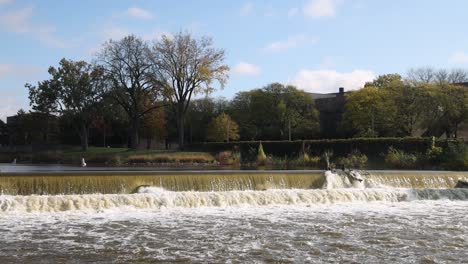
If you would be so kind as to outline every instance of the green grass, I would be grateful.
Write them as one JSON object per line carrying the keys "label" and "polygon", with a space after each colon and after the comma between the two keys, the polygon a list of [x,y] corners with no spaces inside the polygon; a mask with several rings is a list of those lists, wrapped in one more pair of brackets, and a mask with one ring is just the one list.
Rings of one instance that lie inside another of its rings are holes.
{"label": "green grass", "polygon": [[19,163],[51,163],[74,164],[79,164],[83,156],[88,164],[128,165],[132,165],[136,164],[140,165],[166,163],[177,165],[181,164],[206,163],[212,164],[215,160],[214,156],[205,152],[190,152],[170,150],[152,150],[140,149],[136,150],[125,148],[114,148],[90,147],[87,151],[83,151],[78,147],[74,148],[69,148],[61,150],[52,150],[48,151],[16,153],[12,152],[8,153],[0,153],[0,162],[10,163],[15,157]]}
{"label": "green grass", "polygon": [[139,149],[137,150],[125,148],[108,148],[90,147],[87,152],[80,149],[69,149],[63,151],[63,158],[64,162],[78,162],[83,156],[88,163],[106,163],[118,165],[125,163],[136,164],[161,163],[212,163],[215,159],[211,154],[203,152],[189,152],[169,150],[151,150]]}

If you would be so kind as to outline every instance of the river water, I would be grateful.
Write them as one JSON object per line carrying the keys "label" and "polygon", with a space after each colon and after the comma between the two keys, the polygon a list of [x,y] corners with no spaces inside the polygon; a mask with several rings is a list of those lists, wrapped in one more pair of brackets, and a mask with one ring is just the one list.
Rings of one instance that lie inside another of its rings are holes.
{"label": "river water", "polygon": [[247,263],[307,263],[468,263],[468,189],[434,188],[417,189],[353,184],[338,184],[343,178],[326,175],[328,185],[323,189],[281,189],[201,192],[189,191],[175,192],[156,187],[142,187],[134,194],[31,195],[27,196],[0,195],[0,263],[147,263],[164,262]]}

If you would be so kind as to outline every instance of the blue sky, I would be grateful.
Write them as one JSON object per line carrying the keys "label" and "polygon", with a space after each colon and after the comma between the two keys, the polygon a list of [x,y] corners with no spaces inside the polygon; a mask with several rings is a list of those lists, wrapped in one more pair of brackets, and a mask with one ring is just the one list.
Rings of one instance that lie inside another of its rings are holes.
{"label": "blue sky", "polygon": [[272,82],[290,83],[310,92],[334,92],[341,86],[348,90],[360,88],[364,82],[384,73],[405,73],[409,68],[429,65],[439,68],[468,68],[468,21],[466,17],[468,0],[378,0],[353,0],[247,1],[186,0],[168,1],[58,1],[46,0],[40,1],[0,0],[0,119],[15,113],[20,108],[28,109],[27,90],[23,87],[26,82],[35,82],[48,78],[47,69],[50,65],[55,66],[61,58],[90,61],[102,43],[110,38],[117,39],[132,33],[149,40],[158,38],[162,35],[180,31],[188,31],[197,36],[211,36],[216,47],[226,49],[226,62],[231,68],[230,77],[224,90],[217,91],[213,96],[231,98],[238,92],[261,87]]}

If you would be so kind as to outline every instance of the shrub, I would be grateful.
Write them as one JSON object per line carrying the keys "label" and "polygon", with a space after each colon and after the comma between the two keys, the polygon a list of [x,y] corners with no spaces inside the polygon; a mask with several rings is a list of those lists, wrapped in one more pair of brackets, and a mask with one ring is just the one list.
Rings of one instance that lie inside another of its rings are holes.
{"label": "shrub", "polygon": [[414,154],[408,153],[402,150],[395,149],[394,147],[390,147],[385,157],[385,163],[390,166],[396,168],[402,169],[403,168],[414,168],[416,165],[418,160],[416,155]]}
{"label": "shrub", "polygon": [[468,170],[468,146],[462,141],[456,141],[454,142],[449,142],[442,154],[442,163],[445,169],[458,170]]}
{"label": "shrub", "polygon": [[240,155],[238,152],[228,151],[222,151],[216,155],[216,159],[219,163],[221,165],[239,165],[240,163]]}
{"label": "shrub", "polygon": [[106,164],[118,166],[121,166],[123,163],[121,157],[118,155],[113,155],[109,157],[108,157],[106,161]]}
{"label": "shrub", "polygon": [[261,141],[258,148],[257,161],[257,165],[266,165],[267,159],[267,157],[263,149],[263,148]]}
{"label": "shrub", "polygon": [[427,149],[425,158],[430,162],[432,163],[436,163],[440,162],[440,159],[443,151],[442,147],[437,147],[435,137],[432,137],[432,139],[431,146]]}
{"label": "shrub", "polygon": [[350,153],[345,157],[341,158],[338,159],[337,164],[341,166],[343,166],[347,168],[357,168],[361,169],[366,167],[367,166],[368,158],[365,154],[362,154],[357,150]]}
{"label": "shrub", "polygon": [[187,146],[188,149],[194,151],[205,151],[215,153],[228,150],[232,150],[237,146],[240,150],[243,162],[247,158],[251,148],[257,149],[260,143],[265,152],[276,157],[281,157],[296,158],[307,149],[311,149],[308,153],[314,155],[320,155],[327,150],[332,150],[336,156],[345,156],[353,151],[357,149],[361,153],[371,157],[379,157],[383,150],[387,150],[390,146],[411,153],[424,153],[430,147],[432,142],[431,138],[410,137],[404,138],[364,138],[336,139],[292,141],[243,141],[235,142],[195,143]]}

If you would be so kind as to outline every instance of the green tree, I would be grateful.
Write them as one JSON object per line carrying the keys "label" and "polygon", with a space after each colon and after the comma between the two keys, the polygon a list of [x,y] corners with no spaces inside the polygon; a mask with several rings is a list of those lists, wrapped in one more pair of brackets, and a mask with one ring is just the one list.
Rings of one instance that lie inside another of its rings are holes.
{"label": "green tree", "polygon": [[273,83],[268,85],[261,89],[257,89],[247,92],[242,92],[238,93],[231,103],[230,109],[233,119],[237,121],[240,125],[242,138],[249,139],[268,139],[273,140],[299,138],[310,138],[315,136],[319,129],[318,114],[312,97],[304,91],[299,90],[293,86],[287,86],[277,83]]}
{"label": "green tree", "polygon": [[224,50],[214,48],[211,39],[206,37],[199,39],[194,38],[188,33],[179,32],[173,36],[169,36],[163,35],[160,41],[156,42],[153,47],[153,62],[157,67],[166,87],[170,88],[169,98],[171,99],[177,122],[179,147],[183,149],[185,137],[185,117],[193,95],[199,93],[209,93],[214,90],[213,83],[216,79],[222,88],[228,77],[228,73],[229,67],[224,64],[225,55]]}
{"label": "green tree", "polygon": [[33,109],[47,114],[52,113],[57,113],[75,120],[76,128],[80,137],[82,150],[87,150],[88,146],[88,130],[94,115],[95,115],[97,106],[102,98],[102,94],[104,82],[103,77],[103,69],[93,66],[84,61],[75,61],[62,59],[59,64],[59,68],[50,67],[48,71],[52,79],[39,82],[37,87],[27,83],[26,86],[29,90],[30,103]]}
{"label": "green tree", "polygon": [[388,92],[371,86],[368,86],[357,91],[350,92],[346,98],[345,112],[343,116],[343,124],[355,132],[355,135],[365,137],[373,137],[389,135],[393,118],[395,114],[395,110],[387,96]]}
{"label": "green tree", "polygon": [[213,118],[224,112],[228,111],[229,102],[223,98],[219,98],[215,99],[207,97],[197,99],[192,101],[187,111],[186,116],[187,124],[186,124],[189,141],[191,143],[194,141],[202,142],[207,140],[207,131],[208,127],[205,125],[210,123]]}
{"label": "green tree", "polygon": [[223,141],[229,142],[231,140],[239,140],[239,129],[238,124],[231,119],[230,116],[224,113],[222,113],[214,118],[211,122],[208,129],[208,134],[207,136],[209,140],[218,142]]}
{"label": "green tree", "polygon": [[365,86],[363,87],[369,87],[369,86],[377,88],[381,88],[396,87],[403,86],[404,82],[400,74],[386,74],[385,75],[381,75],[371,82],[366,82]]}
{"label": "green tree", "polygon": [[424,109],[422,121],[426,130],[423,135],[426,136],[436,136],[438,137],[445,133],[447,137],[458,137],[458,131],[461,124],[468,121],[468,90],[466,87],[457,85],[448,84],[446,85],[426,85],[426,95],[424,98],[425,102],[423,103]]}

